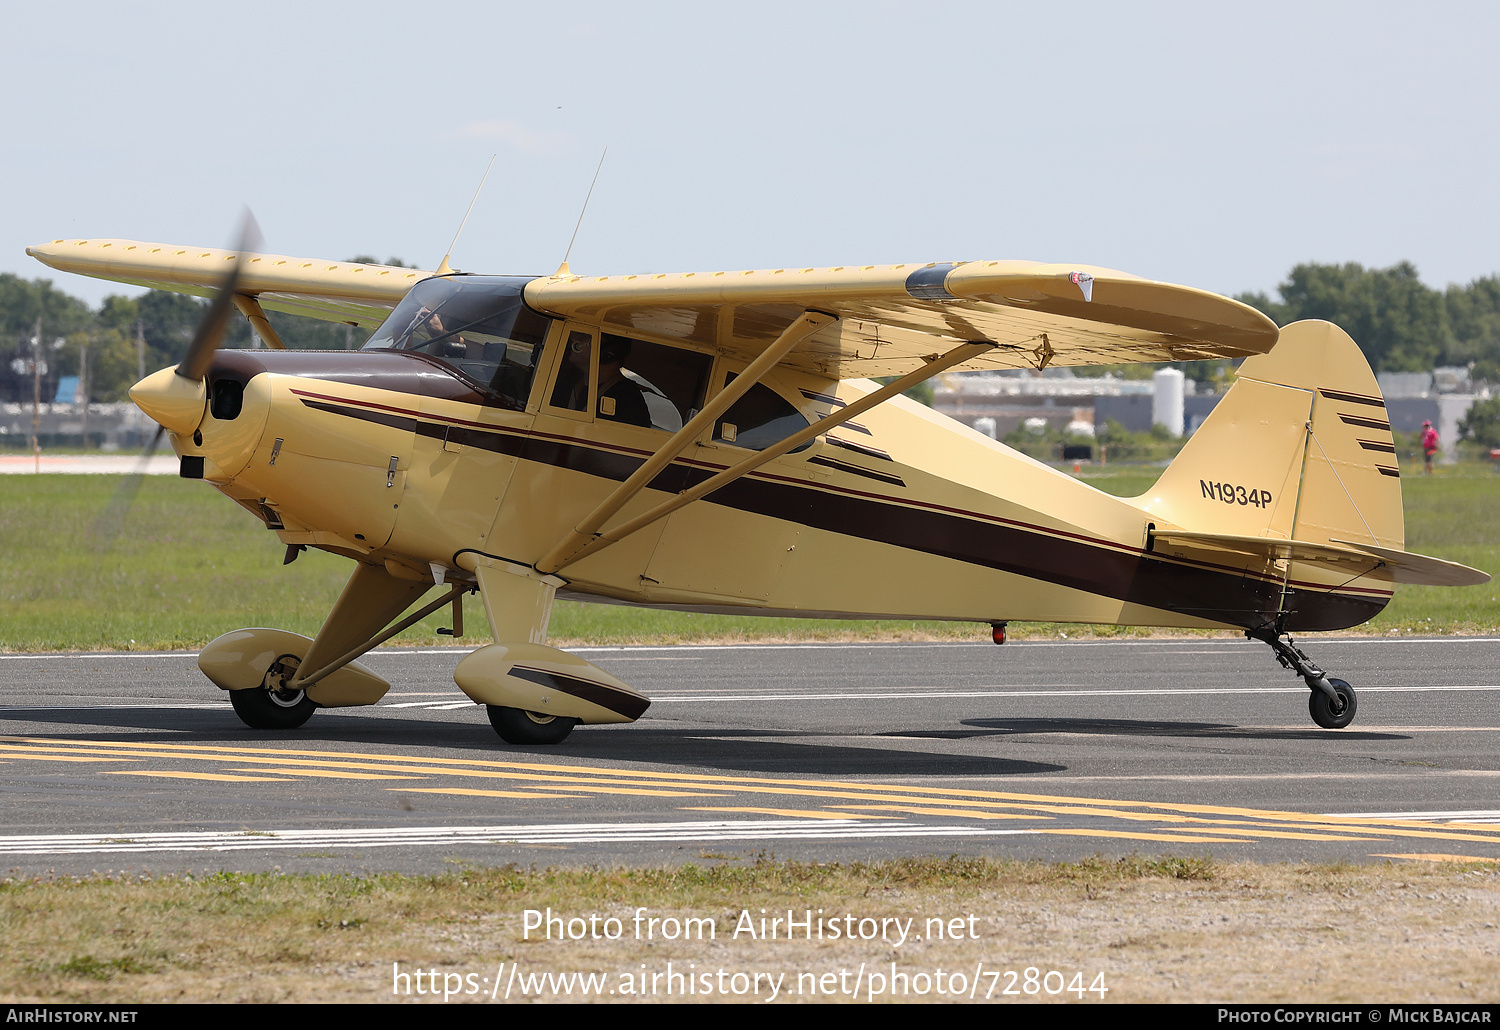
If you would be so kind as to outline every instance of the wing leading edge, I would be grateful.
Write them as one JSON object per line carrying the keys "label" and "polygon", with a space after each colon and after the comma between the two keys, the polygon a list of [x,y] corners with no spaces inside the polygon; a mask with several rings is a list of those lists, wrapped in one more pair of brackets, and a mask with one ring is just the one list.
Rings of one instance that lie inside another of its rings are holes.
{"label": "wing leading edge", "polygon": [[55,240],[47,245],[28,247],[26,253],[52,268],[132,285],[208,297],[220,286],[228,261],[245,261],[236,291],[255,297],[263,308],[370,328],[379,325],[414,284],[434,274],[423,270],[262,254],[238,255],[233,251],[118,240]]}
{"label": "wing leading edge", "polygon": [[[1205,291],[1140,278],[1104,268],[1014,261],[967,262],[588,277],[566,275],[534,279],[526,286],[525,300],[539,311],[657,337],[684,340],[749,363],[807,309],[833,314],[838,320],[803,342],[782,363],[817,375],[841,378],[906,374],[929,358],[964,343],[992,343],[995,348],[963,364],[960,369],[1016,368],[1246,357],[1267,352],[1277,341],[1277,326],[1254,308]],[[57,240],[26,252],[53,268],[139,286],[207,296],[222,277],[226,261],[245,261],[239,289],[269,309],[368,327],[378,325],[413,285],[433,272],[383,266],[114,240]]]}

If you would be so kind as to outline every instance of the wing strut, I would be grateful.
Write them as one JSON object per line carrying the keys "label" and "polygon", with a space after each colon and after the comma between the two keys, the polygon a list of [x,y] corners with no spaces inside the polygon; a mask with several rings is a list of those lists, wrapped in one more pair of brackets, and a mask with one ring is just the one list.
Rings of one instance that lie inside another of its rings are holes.
{"label": "wing strut", "polygon": [[988,342],[963,344],[940,356],[935,356],[919,368],[812,424],[798,432],[624,523],[597,536],[567,558],[558,568],[564,567],[632,534],[696,500],[742,477],[764,464],[831,430],[897,394],[955,365],[962,363],[996,346]]}
{"label": "wing strut", "polygon": [[797,345],[827,325],[837,320],[835,316],[808,309],[790,324],[777,339],[722,390],[706,403],[705,407],[677,432],[634,473],[619,486],[534,566],[540,573],[550,574],[572,562],[605,522],[622,508],[674,459],[696,441],[703,431],[771,370]]}
{"label": "wing strut", "polygon": [[282,350],[286,349],[285,345],[269,322],[265,313],[253,295],[239,293],[235,293],[232,298],[235,306],[251,325],[256,333],[268,348]]}

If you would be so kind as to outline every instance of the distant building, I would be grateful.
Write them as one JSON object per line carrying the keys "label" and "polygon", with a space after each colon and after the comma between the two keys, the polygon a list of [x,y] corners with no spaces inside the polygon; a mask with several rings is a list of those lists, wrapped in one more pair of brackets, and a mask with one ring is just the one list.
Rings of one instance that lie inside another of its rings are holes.
{"label": "distant building", "polygon": [[[1004,437],[1032,418],[1047,427],[1063,430],[1082,422],[1091,422],[1097,435],[1112,419],[1131,432],[1149,431],[1154,422],[1162,422],[1171,431],[1190,437],[1214,409],[1221,395],[1196,393],[1196,383],[1188,378],[1181,381],[1181,422],[1176,418],[1173,398],[1163,407],[1157,396],[1157,380],[1126,380],[1111,376],[1084,378],[1065,367],[1038,373],[1027,371],[949,373],[939,378],[934,391],[934,408],[997,439]],[[1464,367],[1441,367],[1429,373],[1381,373],[1377,378],[1394,432],[1416,433],[1427,420],[1437,428],[1444,446],[1440,460],[1448,464],[1457,460],[1458,424],[1475,400],[1490,397],[1489,385],[1473,383]]]}

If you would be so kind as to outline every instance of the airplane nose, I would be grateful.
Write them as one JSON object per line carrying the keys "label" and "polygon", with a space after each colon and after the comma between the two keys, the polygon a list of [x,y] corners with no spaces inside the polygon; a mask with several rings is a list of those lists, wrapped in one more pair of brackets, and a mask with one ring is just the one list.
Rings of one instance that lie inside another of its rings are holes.
{"label": "airplane nose", "polygon": [[192,433],[202,422],[206,405],[207,389],[203,379],[195,381],[178,374],[173,366],[151,374],[129,389],[129,398],[148,415],[172,433],[182,436]]}

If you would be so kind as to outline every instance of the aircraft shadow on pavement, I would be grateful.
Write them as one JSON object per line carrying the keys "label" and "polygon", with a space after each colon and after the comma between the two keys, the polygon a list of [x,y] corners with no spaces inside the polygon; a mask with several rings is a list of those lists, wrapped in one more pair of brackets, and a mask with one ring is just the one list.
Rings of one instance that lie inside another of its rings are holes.
{"label": "aircraft shadow on pavement", "polygon": [[1138,720],[1042,718],[963,720],[964,725],[982,728],[972,732],[1008,735],[1061,733],[1110,736],[1169,737],[1263,740],[1410,740],[1409,734],[1351,730],[1326,730],[1314,727],[1296,728],[1249,727],[1226,724]]}
{"label": "aircraft shadow on pavement", "polygon": [[[717,770],[785,775],[1010,775],[1065,772],[1065,765],[973,755],[954,755],[900,747],[863,747],[829,743],[827,733],[768,730],[663,729],[642,725],[580,728],[561,745],[528,747],[504,744],[482,718],[477,722],[320,713],[304,727],[292,732],[256,731],[244,727],[227,707],[223,710],[123,709],[67,709],[0,712],[0,734],[27,736],[29,731],[15,723],[68,727],[68,736],[93,736],[121,742],[221,745],[227,747],[260,746],[315,750],[330,744],[432,748],[463,752],[480,761],[502,761],[509,757],[520,759],[642,761]],[[902,734],[887,734],[880,739],[893,740]]]}

